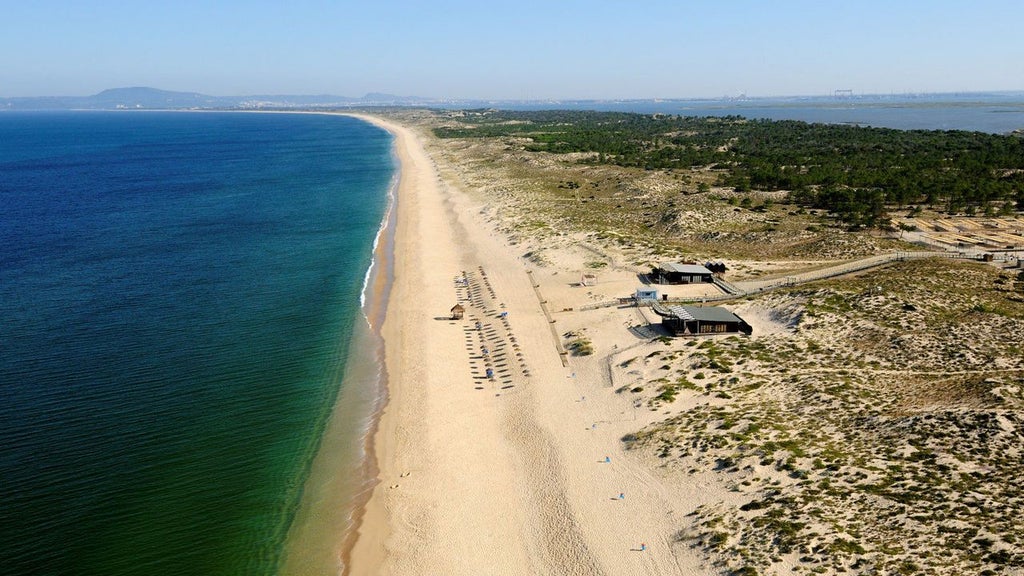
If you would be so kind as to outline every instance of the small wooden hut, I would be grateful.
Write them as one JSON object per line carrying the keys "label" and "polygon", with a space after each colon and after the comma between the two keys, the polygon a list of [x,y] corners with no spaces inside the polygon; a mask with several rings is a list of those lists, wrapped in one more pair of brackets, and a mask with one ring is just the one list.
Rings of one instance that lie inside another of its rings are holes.
{"label": "small wooden hut", "polygon": [[462,305],[457,303],[456,305],[451,308],[451,320],[460,320],[464,318],[465,309]]}
{"label": "small wooden hut", "polygon": [[647,300],[651,300],[658,301],[658,290],[654,288],[640,287],[635,290],[634,298],[637,302],[641,302]]}

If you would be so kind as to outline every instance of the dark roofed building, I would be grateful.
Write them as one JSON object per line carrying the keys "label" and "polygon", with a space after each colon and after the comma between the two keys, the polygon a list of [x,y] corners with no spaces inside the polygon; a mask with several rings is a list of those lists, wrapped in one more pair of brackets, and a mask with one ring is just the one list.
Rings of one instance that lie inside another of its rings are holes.
{"label": "dark roofed building", "polygon": [[651,275],[654,282],[661,284],[684,284],[706,282],[713,282],[713,272],[704,266],[695,264],[683,264],[674,262],[660,263],[659,266],[653,269]]}
{"label": "dark roofed building", "polygon": [[723,262],[709,262],[705,263],[705,267],[713,273],[718,274],[722,274],[726,273],[728,269],[727,265]]}
{"label": "dark roofed building", "polygon": [[655,312],[662,316],[662,325],[675,335],[721,334],[728,333],[742,333],[748,335],[752,333],[752,327],[741,318],[723,307],[705,307],[677,306],[659,307],[654,308]]}

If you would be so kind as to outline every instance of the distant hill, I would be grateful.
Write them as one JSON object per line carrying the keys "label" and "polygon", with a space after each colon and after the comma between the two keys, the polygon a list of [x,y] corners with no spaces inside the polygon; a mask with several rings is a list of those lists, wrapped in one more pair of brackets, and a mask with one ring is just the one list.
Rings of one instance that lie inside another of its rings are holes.
{"label": "distant hill", "polygon": [[98,110],[127,109],[241,109],[369,106],[392,105],[423,105],[433,103],[430,99],[374,93],[358,98],[333,95],[263,95],[241,96],[210,96],[199,93],[169,91],[148,87],[126,87],[105,90],[97,94],[89,96],[0,98],[0,110],[70,110],[75,109]]}

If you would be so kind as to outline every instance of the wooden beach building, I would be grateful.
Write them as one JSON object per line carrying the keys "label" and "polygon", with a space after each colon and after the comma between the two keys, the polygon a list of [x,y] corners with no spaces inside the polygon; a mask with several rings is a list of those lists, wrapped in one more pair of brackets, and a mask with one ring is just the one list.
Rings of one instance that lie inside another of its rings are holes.
{"label": "wooden beach building", "polygon": [[752,327],[741,318],[723,307],[701,307],[674,305],[672,306],[657,306],[653,308],[656,313],[662,317],[662,325],[674,335],[702,335],[740,333],[748,335],[752,334]]}
{"label": "wooden beach building", "polygon": [[668,262],[660,264],[651,271],[651,279],[654,283],[663,284],[682,284],[699,283],[704,282],[709,283],[713,281],[713,272],[705,266],[694,264],[685,264],[674,262]]}
{"label": "wooden beach building", "polygon": [[451,308],[451,320],[460,320],[464,318],[465,309],[462,305],[457,303],[456,305]]}
{"label": "wooden beach building", "polygon": [[657,301],[659,297],[657,288],[640,287],[635,290],[634,297],[635,301],[639,302],[648,301]]}

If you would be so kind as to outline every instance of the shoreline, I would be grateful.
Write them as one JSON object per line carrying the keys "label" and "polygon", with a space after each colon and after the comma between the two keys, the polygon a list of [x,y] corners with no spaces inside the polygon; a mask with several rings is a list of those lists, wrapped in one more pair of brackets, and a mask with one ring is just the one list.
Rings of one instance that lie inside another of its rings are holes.
{"label": "shoreline", "polygon": [[[373,492],[379,481],[380,468],[375,442],[381,423],[382,414],[390,401],[386,346],[383,330],[387,317],[389,301],[394,284],[395,250],[395,238],[397,223],[399,188],[402,178],[402,165],[393,139],[391,153],[395,168],[394,176],[389,186],[389,196],[385,214],[374,242],[373,256],[366,275],[361,303],[368,337],[372,339],[377,370],[375,401],[369,415],[368,427],[361,439],[361,460],[357,479],[360,489],[354,495],[351,503],[350,522],[341,542],[339,559],[343,576],[351,573],[351,556]],[[373,122],[368,123],[388,131],[395,139],[396,135],[385,127]],[[368,118],[349,115],[363,121]]]}
{"label": "shoreline", "polygon": [[[393,137],[392,152],[396,165],[396,176],[391,189],[392,195],[380,237],[382,241],[375,249],[374,262],[382,266],[373,272],[377,283],[383,278],[387,285],[386,292],[377,294],[384,300],[377,307],[376,323],[367,316],[367,320],[380,342],[380,358],[379,401],[371,416],[371,423],[363,442],[364,458],[362,481],[366,489],[357,496],[352,513],[352,523],[343,540],[340,559],[343,575],[353,574],[353,555],[358,541],[370,531],[379,536],[387,527],[380,508],[374,505],[373,494],[381,482],[381,445],[384,441],[380,436],[394,424],[387,418],[389,409],[396,396],[399,380],[390,376],[388,357],[394,357],[394,350],[389,355],[387,334],[393,322],[389,322],[388,303],[395,295],[395,276],[400,255],[397,247],[400,228],[404,222],[400,206],[404,182],[407,185],[408,159],[404,149],[405,129],[374,116],[345,113],[343,115],[358,119],[387,131]],[[374,568],[379,568],[384,558],[375,557],[368,560]],[[369,572],[361,568],[360,573]]]}
{"label": "shoreline", "polygon": [[399,209],[399,192],[403,176],[402,160],[398,152],[396,132],[367,116],[348,114],[341,114],[369,123],[388,132],[392,137],[392,156],[395,167],[395,174],[389,187],[389,197],[384,219],[374,245],[373,259],[367,273],[363,294],[363,310],[368,329],[374,338],[378,372],[376,402],[370,416],[369,425],[362,439],[362,457],[360,480],[362,488],[353,498],[350,525],[341,543],[340,560],[343,575],[351,574],[352,554],[374,490],[379,483],[380,468],[378,455],[375,445],[384,413],[390,401],[390,388],[384,327],[387,321],[389,302],[394,288],[396,252],[396,239]]}
{"label": "shoreline", "polygon": [[[360,318],[353,327],[344,373],[339,384],[340,392],[331,409],[331,416],[305,481],[300,509],[285,540],[280,574],[334,573],[349,565],[349,558],[367,502],[376,484],[379,472],[374,444],[381,413],[389,400],[382,330],[393,280],[395,222],[398,200],[397,188],[402,173],[392,142],[391,151],[394,174],[388,186],[387,204],[373,243],[371,259],[364,275],[363,287],[360,293]],[[343,114],[316,112],[325,115],[338,116]],[[350,419],[344,417],[354,414],[360,418]],[[343,534],[340,540],[334,537],[339,531]]]}

